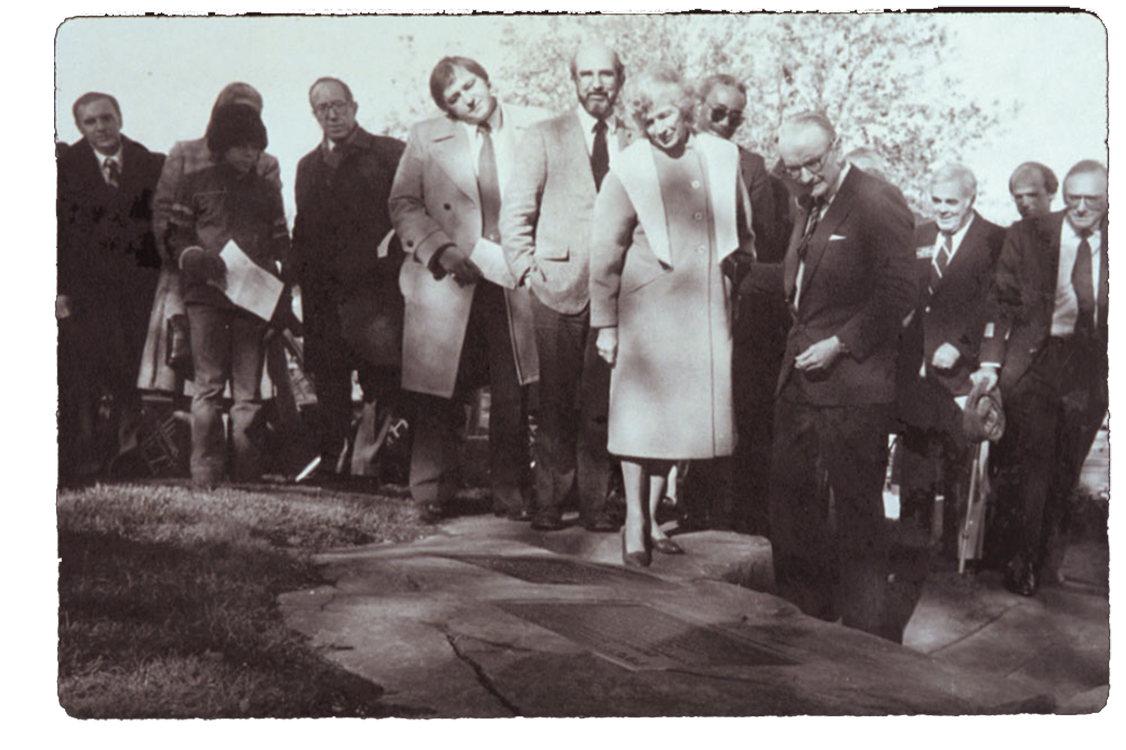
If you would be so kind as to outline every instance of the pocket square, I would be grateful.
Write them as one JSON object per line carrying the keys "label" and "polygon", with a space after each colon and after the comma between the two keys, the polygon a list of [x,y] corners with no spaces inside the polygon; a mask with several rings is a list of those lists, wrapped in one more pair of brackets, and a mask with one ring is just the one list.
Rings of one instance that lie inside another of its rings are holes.
{"label": "pocket square", "polygon": [[829,237],[829,241],[842,240],[847,239],[847,237],[843,235],[833,234]]}

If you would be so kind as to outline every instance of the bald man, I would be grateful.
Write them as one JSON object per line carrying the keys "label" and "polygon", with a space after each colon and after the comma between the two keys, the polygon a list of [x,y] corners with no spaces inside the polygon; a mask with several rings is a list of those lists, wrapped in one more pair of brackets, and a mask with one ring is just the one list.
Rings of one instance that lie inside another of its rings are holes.
{"label": "bald man", "polygon": [[[762,289],[784,293],[793,317],[777,388],[770,496],[770,520],[777,591],[812,616],[831,621],[840,617],[845,625],[900,641],[903,623],[892,623],[887,615],[888,558],[882,495],[895,389],[894,375],[900,322],[915,304],[911,213],[898,189],[844,161],[834,126],[820,113],[803,113],[789,117],[780,128],[778,146],[783,166],[798,190],[800,210],[782,266],[754,270],[741,287],[747,293]],[[834,520],[830,522],[830,496]]]}

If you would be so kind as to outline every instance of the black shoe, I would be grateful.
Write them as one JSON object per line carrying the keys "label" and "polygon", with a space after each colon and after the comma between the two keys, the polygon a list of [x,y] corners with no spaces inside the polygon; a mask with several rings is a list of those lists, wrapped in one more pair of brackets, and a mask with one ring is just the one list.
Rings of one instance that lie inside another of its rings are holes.
{"label": "black shoe", "polygon": [[1039,586],[1039,577],[1033,565],[1019,554],[1006,565],[1004,580],[1004,585],[1007,590],[1025,597],[1031,597],[1037,593]]}
{"label": "black shoe", "polygon": [[625,527],[623,526],[621,530],[622,557],[623,565],[627,567],[649,567],[651,563],[651,554],[648,548],[635,552],[627,552],[625,536]]}
{"label": "black shoe", "polygon": [[622,526],[607,514],[603,513],[587,519],[583,519],[583,526],[588,531],[598,533],[606,533],[619,531],[617,530]]}
{"label": "black shoe", "polygon": [[668,555],[680,555],[685,554],[684,549],[675,542],[667,538],[662,539],[656,539],[652,540],[653,549],[660,553]]}
{"label": "black shoe", "polygon": [[536,530],[543,531],[555,531],[564,528],[561,513],[557,508],[548,508],[539,511],[532,520],[531,527]]}
{"label": "black shoe", "polygon": [[435,503],[426,503],[419,506],[418,512],[420,522],[427,524],[435,524],[441,521],[445,516],[445,511],[442,505]]}
{"label": "black shoe", "polygon": [[510,521],[521,522],[528,522],[533,520],[533,514],[529,509],[522,507],[511,509],[497,513]]}

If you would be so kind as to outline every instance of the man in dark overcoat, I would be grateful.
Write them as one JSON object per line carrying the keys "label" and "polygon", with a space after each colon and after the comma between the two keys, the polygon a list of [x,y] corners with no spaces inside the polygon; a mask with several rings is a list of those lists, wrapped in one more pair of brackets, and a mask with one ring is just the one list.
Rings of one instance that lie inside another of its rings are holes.
{"label": "man in dark overcoat", "polygon": [[[93,473],[119,452],[132,446],[140,403],[135,387],[160,265],[152,230],[152,197],[165,158],[121,134],[122,114],[117,100],[108,94],[90,91],[73,104],[73,115],[83,138],[65,150],[58,158],[58,281],[56,310],[59,321],[60,447],[60,472],[65,475]],[[93,445],[95,420],[100,405],[109,406],[111,431],[118,432],[113,445],[100,448]]]}
{"label": "man in dark overcoat", "polygon": [[[392,227],[386,201],[405,144],[393,138],[372,135],[355,122],[358,106],[347,84],[335,78],[320,78],[310,87],[309,97],[313,112],[325,135],[321,143],[299,161],[296,179],[296,213],[293,235],[290,279],[300,285],[304,328],[305,367],[313,378],[318,404],[318,442],[324,468],[334,467],[348,438],[352,417],[352,372],[357,372],[365,403],[393,395],[398,389],[398,353],[403,301],[397,284],[402,255],[397,242],[387,242]],[[377,330],[370,349],[359,340],[372,331]]]}

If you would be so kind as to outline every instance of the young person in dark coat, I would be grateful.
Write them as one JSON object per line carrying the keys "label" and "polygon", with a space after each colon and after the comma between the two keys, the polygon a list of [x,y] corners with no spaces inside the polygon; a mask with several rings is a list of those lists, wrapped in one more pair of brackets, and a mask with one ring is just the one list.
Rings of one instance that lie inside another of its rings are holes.
{"label": "young person in dark coat", "polygon": [[[904,422],[900,526],[926,532],[930,528],[935,494],[944,494],[949,506],[964,503],[972,455],[962,427],[962,412],[954,398],[968,395],[972,387],[969,375],[979,366],[978,355],[987,314],[987,301],[995,266],[1004,237],[1004,229],[987,221],[973,209],[977,182],[971,170],[961,165],[944,165],[932,174],[928,191],[935,218],[918,226],[915,233],[917,279],[920,293],[918,305],[905,332],[899,367],[903,377],[898,399],[900,416]],[[948,542],[953,542],[953,523],[948,523]],[[957,516],[947,511],[947,520],[952,522]]]}
{"label": "young person in dark coat", "polygon": [[[238,482],[256,481],[261,476],[261,378],[264,361],[267,321],[235,305],[217,286],[226,281],[227,266],[219,254],[231,239],[256,265],[278,276],[278,262],[284,262],[289,243],[280,190],[254,170],[267,143],[267,134],[256,109],[244,104],[229,104],[215,111],[206,138],[217,163],[185,177],[172,211],[167,247],[182,271],[183,295],[190,323],[196,391],[192,403],[192,482],[202,486],[213,486],[225,478],[227,453],[221,407],[225,388],[230,380],[233,402],[230,411],[234,464],[229,477]],[[279,310],[288,303],[288,295],[283,295]]]}
{"label": "young person in dark coat", "polygon": [[[84,137],[58,155],[58,287],[57,310],[60,327],[59,368],[60,396],[60,472],[68,475],[94,472],[117,450],[130,447],[130,415],[138,415],[140,403],[134,387],[160,265],[151,227],[153,193],[165,158],[121,134],[122,117],[118,101],[108,94],[93,92],[82,95],[73,106],[74,119]],[[110,396],[118,427],[118,445],[103,452],[93,445],[93,426],[100,397]]]}
{"label": "young person in dark coat", "polygon": [[[347,438],[352,418],[352,372],[356,370],[366,403],[397,393],[403,304],[397,281],[403,255],[398,242],[389,243],[387,256],[381,258],[376,251],[393,228],[386,203],[405,143],[393,138],[372,135],[356,123],[357,104],[348,85],[336,78],[320,78],[310,87],[309,96],[313,113],[325,134],[322,143],[299,161],[296,180],[296,213],[291,258],[292,279],[300,286],[304,326],[305,367],[314,380],[318,404],[319,423],[318,438],[323,467],[333,468]],[[377,363],[346,341],[345,324],[349,309],[373,302],[395,356]]]}

